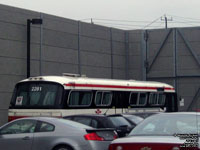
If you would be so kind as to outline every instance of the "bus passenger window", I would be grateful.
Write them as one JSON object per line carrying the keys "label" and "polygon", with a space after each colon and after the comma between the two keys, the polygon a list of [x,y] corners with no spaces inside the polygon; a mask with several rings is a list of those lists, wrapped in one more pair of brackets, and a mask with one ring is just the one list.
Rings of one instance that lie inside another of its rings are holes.
{"label": "bus passenger window", "polygon": [[149,97],[149,104],[152,105],[164,105],[165,104],[165,100],[166,96],[162,93],[151,93]]}
{"label": "bus passenger window", "polygon": [[70,105],[78,105],[79,103],[79,92],[74,91],[70,93],[69,104]]}
{"label": "bus passenger window", "polygon": [[163,94],[158,94],[158,105],[164,105],[165,104],[165,100],[166,96]]}
{"label": "bus passenger window", "polygon": [[139,105],[145,105],[146,103],[147,98],[147,94],[145,93],[140,93],[139,100],[138,106]]}
{"label": "bus passenger window", "polygon": [[97,92],[96,97],[96,105],[101,105],[102,93],[103,92]]}
{"label": "bus passenger window", "polygon": [[132,106],[137,105],[138,95],[138,93],[131,93],[130,100],[129,101],[130,105],[134,105]]}
{"label": "bus passenger window", "polygon": [[89,93],[85,93],[84,92],[83,97],[81,101],[81,105],[90,105],[91,101],[91,93],[87,92]]}
{"label": "bus passenger window", "polygon": [[104,91],[102,103],[104,105],[109,105],[111,101],[111,93],[105,92]]}
{"label": "bus passenger window", "polygon": [[154,105],[158,104],[157,103],[157,93],[150,93],[149,100],[149,104]]}
{"label": "bus passenger window", "polygon": [[69,96],[68,105],[72,107],[83,106],[87,106],[91,105],[92,99],[92,92],[88,91],[72,91]]}
{"label": "bus passenger window", "polygon": [[110,105],[112,101],[112,93],[110,92],[99,92],[99,90],[96,94],[95,102],[96,106],[110,106]]}

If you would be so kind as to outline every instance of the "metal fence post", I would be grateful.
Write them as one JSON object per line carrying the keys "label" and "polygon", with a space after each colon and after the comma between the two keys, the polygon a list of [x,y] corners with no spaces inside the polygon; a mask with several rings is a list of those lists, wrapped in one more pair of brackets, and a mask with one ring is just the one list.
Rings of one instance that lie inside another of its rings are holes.
{"label": "metal fence post", "polygon": [[173,49],[174,63],[173,62],[174,66],[174,85],[175,89],[177,92],[178,94],[177,81],[177,30],[175,27],[173,30]]}
{"label": "metal fence post", "polygon": [[129,79],[129,34],[126,30],[125,33],[125,44],[126,58],[126,64],[125,69],[126,79]]}
{"label": "metal fence post", "polygon": [[148,31],[146,30],[144,31],[143,31],[141,35],[142,35],[141,46],[142,64],[142,80],[146,81],[147,80],[147,76],[148,62],[147,58],[148,44]]}
{"label": "metal fence post", "polygon": [[81,61],[80,48],[80,21],[78,21],[78,74],[82,75],[80,74],[82,74],[81,69]]}
{"label": "metal fence post", "polygon": [[112,28],[110,28],[110,43],[111,57],[111,79],[113,79],[114,78],[113,73],[113,46],[112,33]]}
{"label": "metal fence post", "polygon": [[[40,29],[40,56],[39,60],[40,58],[39,65],[39,71],[41,77],[42,75],[42,50],[43,36],[43,24],[41,24]],[[40,19],[44,20],[43,19],[43,15],[44,14],[40,13]]]}

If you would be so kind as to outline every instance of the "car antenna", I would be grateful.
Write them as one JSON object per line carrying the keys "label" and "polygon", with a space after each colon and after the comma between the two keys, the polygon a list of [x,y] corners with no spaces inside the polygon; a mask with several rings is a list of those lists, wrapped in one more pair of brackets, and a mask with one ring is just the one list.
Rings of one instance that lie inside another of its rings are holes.
{"label": "car antenna", "polygon": [[109,109],[109,107],[104,114],[105,115],[106,115]]}

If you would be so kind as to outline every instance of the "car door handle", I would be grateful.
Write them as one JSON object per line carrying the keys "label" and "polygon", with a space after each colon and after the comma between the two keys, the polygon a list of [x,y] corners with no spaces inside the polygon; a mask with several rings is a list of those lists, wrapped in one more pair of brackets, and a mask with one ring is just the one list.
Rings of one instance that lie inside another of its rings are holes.
{"label": "car door handle", "polygon": [[21,139],[23,140],[30,140],[30,138],[31,137],[27,136],[23,138]]}

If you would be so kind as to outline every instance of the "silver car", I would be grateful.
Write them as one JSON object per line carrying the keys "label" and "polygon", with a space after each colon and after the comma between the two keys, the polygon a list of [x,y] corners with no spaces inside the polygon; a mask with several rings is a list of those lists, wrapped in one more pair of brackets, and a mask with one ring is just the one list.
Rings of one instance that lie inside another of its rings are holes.
{"label": "silver car", "polygon": [[109,147],[109,150],[200,150],[199,134],[200,132],[200,113],[190,112],[179,112],[175,113],[163,113],[155,115],[152,116],[147,118],[134,128],[127,137],[123,138],[115,139],[117,140],[112,141]]}
{"label": "silver car", "polygon": [[116,137],[116,133],[111,129],[95,129],[90,127],[73,121],[55,118],[41,117],[34,117],[30,118],[25,118],[16,120],[6,124],[0,128],[0,149],[5,150],[16,150],[14,149],[21,150],[107,150],[110,143]]}

